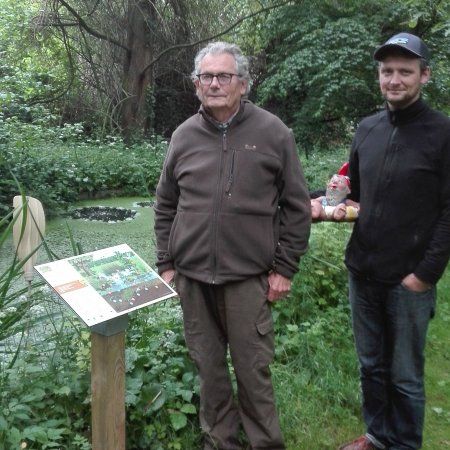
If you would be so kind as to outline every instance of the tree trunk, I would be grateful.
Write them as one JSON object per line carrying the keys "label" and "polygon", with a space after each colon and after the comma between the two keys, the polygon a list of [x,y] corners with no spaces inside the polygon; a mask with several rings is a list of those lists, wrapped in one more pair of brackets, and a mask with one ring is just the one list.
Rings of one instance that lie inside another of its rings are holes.
{"label": "tree trunk", "polygon": [[128,50],[125,57],[124,66],[124,93],[125,97],[122,110],[122,126],[125,139],[129,139],[136,133],[141,133],[144,128],[146,116],[146,91],[152,80],[151,70],[144,71],[143,69],[148,66],[151,60],[152,52],[151,38],[152,34],[149,29],[154,14],[154,10],[151,3],[147,0],[129,0],[128,4],[127,43]]}

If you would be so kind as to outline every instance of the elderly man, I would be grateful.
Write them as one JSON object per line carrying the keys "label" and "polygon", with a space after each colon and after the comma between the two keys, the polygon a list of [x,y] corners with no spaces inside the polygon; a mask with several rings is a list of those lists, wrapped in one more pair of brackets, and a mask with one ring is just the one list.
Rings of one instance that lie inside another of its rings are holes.
{"label": "elderly man", "polygon": [[434,313],[436,297],[435,286],[446,268],[450,253],[450,122],[448,117],[428,107],[421,97],[421,88],[430,78],[429,56],[427,47],[419,37],[408,33],[401,33],[394,36],[376,50],[374,56],[378,63],[379,85],[386,104],[385,110],[362,121],[356,132],[351,149],[349,172],[352,189],[350,198],[360,203],[361,209],[346,251],[346,264],[350,272],[349,291],[355,341],[360,364],[364,419],[366,424],[365,435],[341,447],[342,450],[416,450],[421,448],[425,405],[424,380],[424,351],[428,324]]}
{"label": "elderly man", "polygon": [[[158,187],[155,208],[155,227],[159,273],[168,283],[174,279],[181,301],[186,341],[190,354],[198,368],[200,383],[200,420],[205,436],[205,449],[237,450],[243,448],[239,437],[241,424],[253,450],[280,450],[285,448],[276,410],[269,366],[273,356],[274,344],[271,303],[289,294],[292,275],[297,271],[300,256],[307,250],[311,218],[310,201],[292,133],[279,119],[243,98],[249,91],[248,62],[237,46],[222,42],[215,42],[202,49],[195,58],[194,84],[201,103],[199,112],[179,126],[174,132]],[[235,402],[227,360],[229,350],[237,383],[237,402]]]}

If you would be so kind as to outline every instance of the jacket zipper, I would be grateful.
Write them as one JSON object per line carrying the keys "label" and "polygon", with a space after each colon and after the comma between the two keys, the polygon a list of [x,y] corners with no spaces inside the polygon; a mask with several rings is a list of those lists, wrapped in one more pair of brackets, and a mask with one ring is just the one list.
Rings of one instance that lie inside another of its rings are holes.
{"label": "jacket zipper", "polygon": [[384,197],[383,192],[386,188],[382,184],[388,182],[391,176],[391,167],[394,154],[394,150],[392,148],[392,143],[397,133],[397,126],[394,125],[394,127],[388,142],[387,147],[382,166],[382,171],[380,172],[383,176],[378,177],[379,182],[377,195],[378,199],[374,214],[375,218],[375,221],[378,220],[381,215],[384,204],[384,201],[378,201]]}
{"label": "jacket zipper", "polygon": [[211,283],[215,285],[215,280],[217,269],[217,256],[216,258],[218,247],[218,217],[221,206],[222,199],[221,190],[223,175],[223,166],[224,154],[227,150],[227,129],[225,128],[222,135],[222,149],[219,160],[219,176],[218,181],[216,187],[216,198],[214,202],[213,224],[212,222],[213,229],[212,250],[211,254],[212,262],[212,278]]}
{"label": "jacket zipper", "polygon": [[[383,196],[383,191],[385,191],[385,187],[383,186],[383,182],[387,182],[391,175],[391,166],[394,152],[392,148],[392,144],[395,137],[397,133],[397,127],[398,126],[394,125],[392,132],[389,138],[381,167],[382,168],[379,174],[378,179],[378,184],[376,196],[377,199],[373,214],[373,223],[376,224],[379,217],[381,217],[384,205]],[[371,252],[368,252],[368,266],[370,271],[372,272],[373,260]],[[370,242],[373,243],[373,236],[371,236]],[[375,231],[376,227],[375,225],[373,229]]]}
{"label": "jacket zipper", "polygon": [[230,169],[229,176],[226,188],[226,191],[225,191],[229,198],[230,196],[231,198],[231,188],[233,184],[234,178],[234,174],[235,156],[236,152],[237,151],[233,150]]}

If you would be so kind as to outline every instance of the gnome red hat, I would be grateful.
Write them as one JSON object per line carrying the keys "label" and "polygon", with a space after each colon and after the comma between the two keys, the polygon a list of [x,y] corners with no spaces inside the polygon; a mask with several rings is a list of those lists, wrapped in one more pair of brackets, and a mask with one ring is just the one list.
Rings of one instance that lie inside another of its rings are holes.
{"label": "gnome red hat", "polygon": [[342,166],[337,173],[339,175],[344,176],[347,182],[347,184],[350,188],[350,180],[348,176],[348,172],[349,162],[345,162]]}

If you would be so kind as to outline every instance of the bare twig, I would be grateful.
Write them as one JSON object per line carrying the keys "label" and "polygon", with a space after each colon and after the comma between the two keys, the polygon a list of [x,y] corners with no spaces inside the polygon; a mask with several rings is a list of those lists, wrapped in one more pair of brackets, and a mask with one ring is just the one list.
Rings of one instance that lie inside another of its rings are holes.
{"label": "bare twig", "polygon": [[125,51],[129,51],[128,47],[122,43],[111,37],[100,33],[95,30],[89,26],[83,18],[79,15],[77,11],[73,8],[64,0],[57,0],[62,5],[77,19],[78,25],[91,35],[99,39],[104,40],[125,50]]}
{"label": "bare twig", "polygon": [[294,2],[291,0],[286,0],[279,3],[262,8],[252,13],[242,17],[235,22],[226,29],[214,35],[198,40],[195,42],[174,45],[165,49],[156,56],[143,70],[140,75],[141,77],[166,54],[175,50],[186,48],[190,48],[207,41],[213,40],[230,32],[244,21],[248,19],[256,16],[260,14],[285,5]]}

